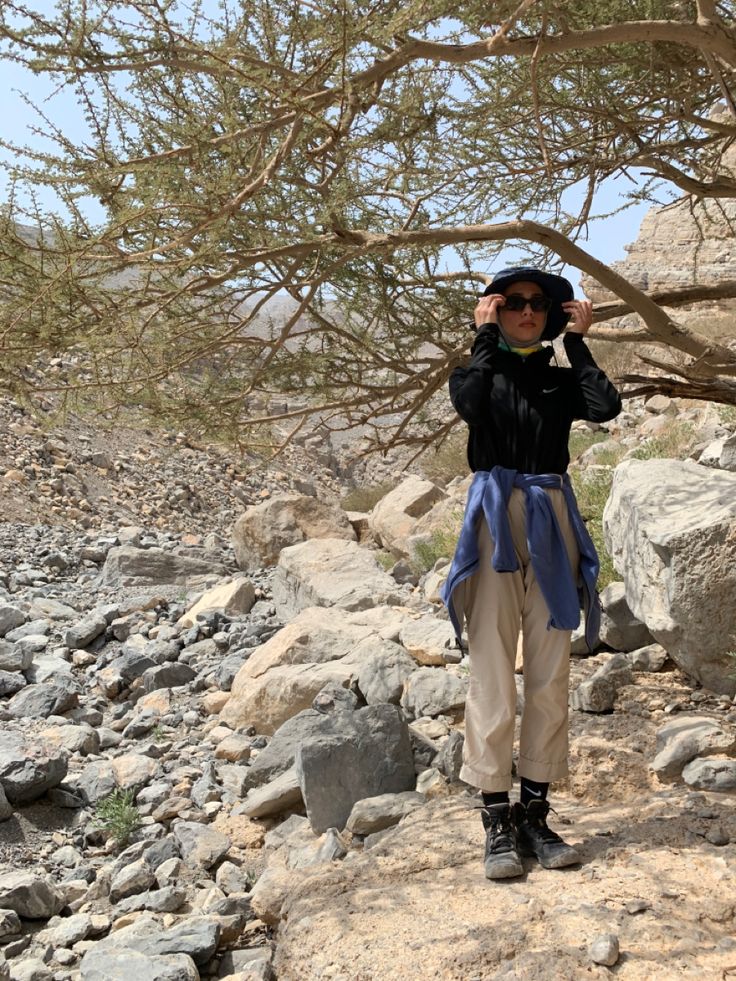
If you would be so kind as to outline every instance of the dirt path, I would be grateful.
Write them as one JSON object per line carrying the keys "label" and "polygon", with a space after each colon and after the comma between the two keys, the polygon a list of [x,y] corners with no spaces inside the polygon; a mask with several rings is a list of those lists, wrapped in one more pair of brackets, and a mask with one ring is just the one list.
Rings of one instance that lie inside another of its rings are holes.
{"label": "dirt path", "polygon": [[[736,836],[735,801],[674,788],[621,803],[587,806],[559,799],[557,826],[572,841],[581,844],[582,866],[566,871],[547,871],[528,859],[524,878],[490,883],[483,876],[480,820],[469,795],[434,802],[410,816],[390,838],[340,866],[306,875],[289,896],[280,930],[276,966],[279,981],[331,978],[335,981],[402,981],[425,978],[465,981],[505,978],[546,980],[615,977],[640,980],[681,978],[718,979],[736,976],[736,940],[733,935],[736,890],[733,849],[708,842]],[[612,969],[592,963],[587,946],[605,932],[618,935],[621,955]]]}

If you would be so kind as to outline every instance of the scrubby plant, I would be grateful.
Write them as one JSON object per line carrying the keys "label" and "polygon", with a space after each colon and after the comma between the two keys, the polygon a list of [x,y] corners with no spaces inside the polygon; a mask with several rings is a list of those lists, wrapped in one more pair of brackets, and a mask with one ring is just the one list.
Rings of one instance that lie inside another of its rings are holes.
{"label": "scrubby plant", "polygon": [[376,559],[383,569],[386,571],[390,570],[396,562],[396,558],[389,552],[383,550],[379,550],[375,554]]}
{"label": "scrubby plant", "polygon": [[425,476],[438,485],[445,486],[454,478],[458,476],[467,476],[468,472],[467,447],[467,431],[465,427],[454,429],[436,451],[429,449],[421,455],[419,463]]}
{"label": "scrubby plant", "polygon": [[95,826],[108,833],[119,847],[125,847],[132,835],[140,828],[142,820],[139,810],[135,805],[133,791],[118,788],[97,804],[94,822]]}
{"label": "scrubby plant", "polygon": [[608,434],[603,431],[595,431],[587,429],[580,429],[571,431],[569,442],[569,450],[571,462],[578,459],[584,452],[592,446],[608,439]]}
{"label": "scrubby plant", "polygon": [[686,459],[695,444],[695,432],[693,426],[686,422],[675,421],[659,434],[651,437],[646,440],[631,453],[632,458],[642,460],[663,458],[676,459]]}
{"label": "scrubby plant", "polygon": [[344,511],[369,512],[384,497],[395,488],[396,482],[388,482],[376,485],[368,485],[356,487],[347,492],[341,499],[341,505]]}
{"label": "scrubby plant", "polygon": [[448,524],[431,532],[427,539],[416,542],[413,547],[413,556],[411,562],[412,566],[419,574],[423,574],[431,570],[439,558],[445,557],[449,559],[454,553],[457,543],[460,525],[459,517],[457,523],[452,525]]}
{"label": "scrubby plant", "polygon": [[588,531],[597,550],[600,562],[600,570],[598,588],[602,589],[612,582],[620,578],[614,569],[612,559],[605,545],[602,520],[604,509],[610,493],[613,475],[613,469],[606,468],[591,471],[571,470],[571,477],[581,513],[586,522]]}

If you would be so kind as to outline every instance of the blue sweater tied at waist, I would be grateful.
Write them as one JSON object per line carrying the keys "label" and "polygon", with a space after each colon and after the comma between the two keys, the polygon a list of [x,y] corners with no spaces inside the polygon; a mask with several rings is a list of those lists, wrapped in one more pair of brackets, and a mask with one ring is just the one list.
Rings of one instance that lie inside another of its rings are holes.
{"label": "blue sweater tied at waist", "polygon": [[[477,471],[469,489],[462,527],[448,577],[440,592],[458,637],[462,634],[464,611],[458,612],[453,597],[454,589],[477,570],[479,559],[477,528],[481,514],[485,516],[493,543],[492,567],[498,572],[515,572],[519,566],[513,543],[507,508],[512,488],[522,488],[526,498],[527,540],[531,564],[550,613],[548,628],[572,630],[579,626],[581,600],[585,613],[585,640],[591,652],[597,642],[600,625],[600,604],[596,588],[599,566],[598,556],[579,510],[568,474],[525,474],[496,465],[491,471]],[[545,488],[561,489],[564,495],[580,556],[579,578],[575,580],[559,525]]]}

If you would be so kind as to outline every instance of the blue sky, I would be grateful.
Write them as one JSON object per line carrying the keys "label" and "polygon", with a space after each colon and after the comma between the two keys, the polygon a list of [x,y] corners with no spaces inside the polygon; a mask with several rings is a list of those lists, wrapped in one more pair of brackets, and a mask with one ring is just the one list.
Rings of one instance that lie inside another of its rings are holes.
{"label": "blue sky", "polygon": [[[38,150],[51,149],[51,144],[37,130],[44,130],[44,124],[23,99],[21,93],[25,92],[68,137],[78,142],[84,142],[87,135],[85,121],[72,93],[65,90],[55,90],[48,77],[38,76],[11,62],[0,60],[0,89],[4,94],[4,109],[0,132],[3,138],[15,144]],[[635,240],[643,217],[650,205],[637,203],[625,211],[612,217],[590,223],[588,241],[580,240],[580,246],[606,264],[625,258],[624,246]],[[632,182],[621,179],[608,181],[596,198],[594,210],[600,213],[610,213],[620,205],[623,195],[633,189]],[[584,191],[571,192],[565,203],[570,212],[582,203]],[[0,202],[6,201],[8,188],[7,174],[0,167]],[[92,220],[102,217],[101,208],[92,200],[86,210]],[[53,208],[53,195],[41,193],[39,199],[44,207]],[[567,266],[565,273],[577,287],[579,271]],[[47,0],[38,0],[34,5],[37,10],[49,11],[53,5]],[[514,261],[514,249],[509,249],[504,255],[504,265]],[[9,152],[0,147],[0,161],[10,159]]]}

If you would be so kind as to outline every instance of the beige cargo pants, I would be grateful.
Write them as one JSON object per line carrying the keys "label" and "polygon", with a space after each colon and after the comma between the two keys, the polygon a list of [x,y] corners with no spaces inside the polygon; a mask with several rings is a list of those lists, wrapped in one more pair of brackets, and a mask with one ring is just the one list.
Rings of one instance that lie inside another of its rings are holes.
{"label": "beige cargo pants", "polygon": [[[490,566],[493,546],[486,520],[481,518],[478,529],[480,564],[477,572],[457,588],[464,591],[457,597],[465,612],[469,645],[470,681],[465,710],[465,742],[461,779],[485,791],[504,791],[512,787],[512,763],[516,708],[515,661],[520,626],[523,633],[524,708],[521,722],[518,775],[536,781],[548,783],[568,775],[568,701],[570,632],[547,627],[549,612],[530,563],[526,537],[525,492],[515,487],[509,500],[508,515],[519,568],[516,572],[497,572]],[[558,520],[575,578],[578,572],[579,554],[562,490],[546,489]]]}

